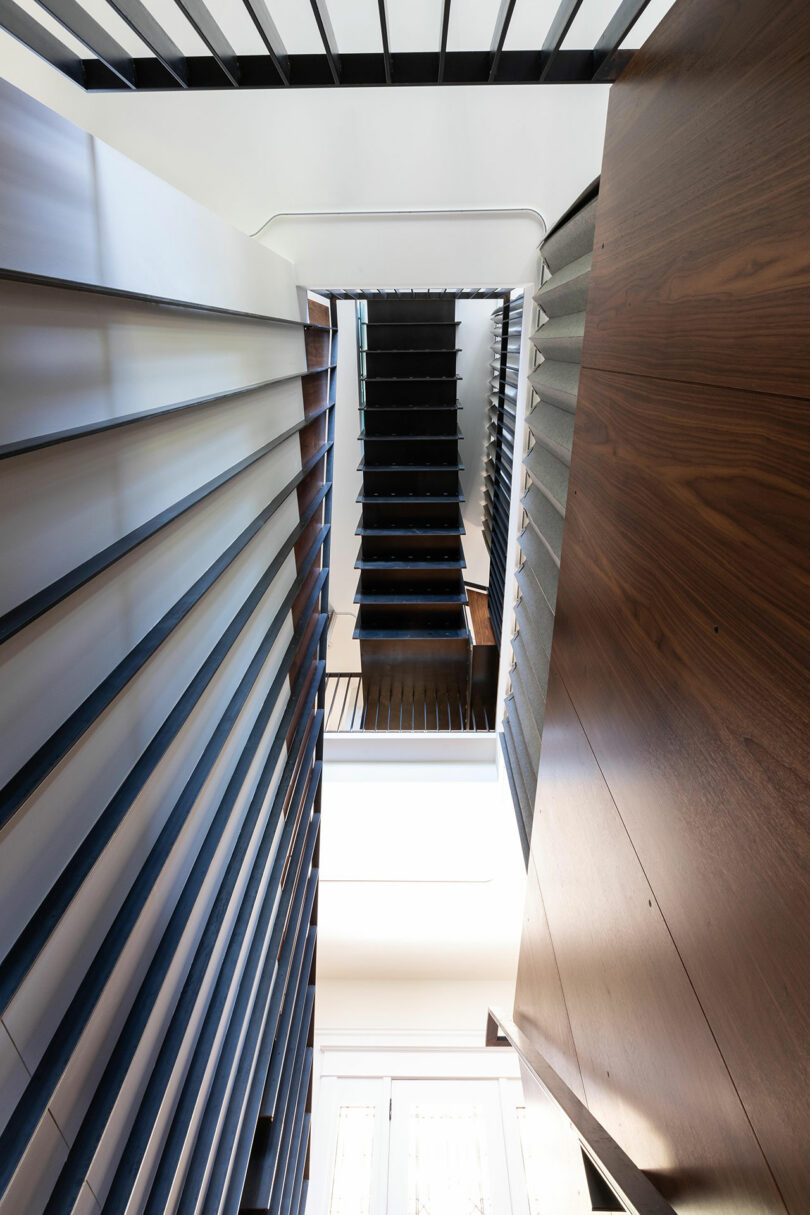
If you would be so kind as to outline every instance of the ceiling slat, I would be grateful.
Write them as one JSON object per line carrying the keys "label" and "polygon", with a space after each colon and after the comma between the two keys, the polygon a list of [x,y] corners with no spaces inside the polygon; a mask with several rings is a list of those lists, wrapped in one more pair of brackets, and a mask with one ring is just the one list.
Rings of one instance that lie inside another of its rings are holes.
{"label": "ceiling slat", "polygon": [[236,54],[202,0],[175,0],[178,6],[203,41],[208,47],[217,63],[233,86],[239,86],[239,69]]}
{"label": "ceiling slat", "polygon": [[500,0],[489,51],[450,51],[448,47],[452,0],[442,0],[438,50],[392,52],[387,0],[377,0],[381,51],[339,54],[327,0],[309,0],[324,50],[319,53],[289,54],[270,13],[274,0],[240,0],[264,46],[262,53],[237,54],[208,5],[211,0],[173,0],[210,53],[185,56],[153,14],[151,0],[108,0],[109,5],[152,53],[133,57],[85,8],[85,0],[34,0],[91,53],[80,59],[56,38],[15,0],[0,0],[0,26],[88,91],[148,91],[214,89],[242,86],[249,89],[346,87],[564,83],[603,83],[615,80],[634,54],[621,46],[651,0],[612,0],[618,6],[594,48],[563,49],[583,0],[558,0],[551,24],[541,49],[505,50],[517,0]]}
{"label": "ceiling slat", "polygon": [[327,6],[326,0],[310,0],[311,5],[321,38],[334,84],[340,84],[341,72],[341,64],[336,41]]}
{"label": "ceiling slat", "polygon": [[502,52],[515,6],[516,0],[502,0],[495,25],[490,49],[493,56],[489,77],[490,84],[496,79]]}
{"label": "ceiling slat", "polygon": [[444,75],[446,59],[451,4],[451,0],[443,0],[442,15],[440,31],[440,43],[438,77],[438,82],[442,83],[444,79]]}
{"label": "ceiling slat", "polygon": [[0,27],[33,52],[83,88],[85,83],[83,65],[81,59],[66,47],[54,36],[12,0],[0,0]]}
{"label": "ceiling slat", "polygon": [[259,34],[267,49],[271,59],[285,86],[290,85],[290,67],[289,56],[278,31],[263,0],[242,0]]}
{"label": "ceiling slat", "polygon": [[378,0],[379,17],[383,54],[385,78],[387,84],[391,84],[392,80],[392,68],[389,42],[387,9],[386,0]]}
{"label": "ceiling slat", "polygon": [[135,73],[133,60],[123,47],[74,0],[36,0],[40,5],[74,37],[82,43],[121,79],[130,88],[135,88]]}
{"label": "ceiling slat", "polygon": [[111,6],[141,40],[147,46],[152,50],[156,57],[171,74],[185,88],[188,82],[186,60],[183,54],[140,0],[108,0]]}
{"label": "ceiling slat", "polygon": [[623,0],[594,47],[594,59],[596,67],[595,80],[599,76],[600,69],[608,64],[613,55],[627,36],[648,5],[651,0]]}
{"label": "ceiling slat", "polygon": [[562,43],[581,5],[582,0],[561,0],[561,1],[542,47],[542,54],[543,66],[539,78],[541,82],[546,79],[559,52]]}

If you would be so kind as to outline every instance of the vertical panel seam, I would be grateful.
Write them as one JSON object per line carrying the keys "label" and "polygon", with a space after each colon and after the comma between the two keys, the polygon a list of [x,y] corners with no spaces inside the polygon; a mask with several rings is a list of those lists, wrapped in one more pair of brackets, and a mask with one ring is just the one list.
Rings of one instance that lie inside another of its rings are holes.
{"label": "vertical panel seam", "polygon": [[659,901],[634,842],[622,815],[611,788],[580,717],[570,692],[560,672],[556,669],[556,674],[565,690],[570,704],[594,761],[601,776],[622,827],[626,835],[640,868],[655,906],[658,911],[710,1035],[752,1135],[759,1149],[771,1180],[787,1215],[789,1211],[786,1201],[772,1169],[770,1162],[747,1111],[730,1068],[726,1060],[708,1016]]}
{"label": "vertical panel seam", "polygon": [[803,402],[810,400],[809,396],[798,391],[790,392],[769,392],[756,388],[732,384],[721,380],[695,380],[679,377],[675,378],[655,375],[638,371],[606,367],[593,363],[582,362],[581,369],[592,373],[619,378],[627,377],[667,385],[691,387],[707,390],[715,390],[720,389],[724,392],[743,394],[752,397]]}
{"label": "vertical panel seam", "polygon": [[573,1025],[568,1006],[561,970],[559,966],[551,925],[542,891],[539,871],[530,853],[530,864],[534,869],[537,880],[538,891],[549,934],[549,938],[562,996],[571,1039],[574,1049],[574,1055],[585,1101],[589,1107],[587,1090],[581,1065]]}

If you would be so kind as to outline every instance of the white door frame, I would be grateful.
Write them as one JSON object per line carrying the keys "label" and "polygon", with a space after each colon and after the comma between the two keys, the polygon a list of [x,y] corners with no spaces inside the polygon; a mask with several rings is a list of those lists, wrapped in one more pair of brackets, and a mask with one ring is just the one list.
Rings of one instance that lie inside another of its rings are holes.
{"label": "white door frame", "polygon": [[512,1215],[528,1215],[528,1202],[516,1110],[523,1102],[518,1063],[513,1051],[502,1049],[433,1049],[403,1048],[366,1050],[325,1045],[316,1050],[316,1068],[311,1179],[306,1215],[328,1215],[337,1143],[338,1107],[348,1101],[375,1105],[376,1112],[371,1215],[386,1215],[390,1148],[389,1114],[393,1114],[392,1086],[396,1081],[485,1082],[492,1084],[499,1113],[511,1211]]}

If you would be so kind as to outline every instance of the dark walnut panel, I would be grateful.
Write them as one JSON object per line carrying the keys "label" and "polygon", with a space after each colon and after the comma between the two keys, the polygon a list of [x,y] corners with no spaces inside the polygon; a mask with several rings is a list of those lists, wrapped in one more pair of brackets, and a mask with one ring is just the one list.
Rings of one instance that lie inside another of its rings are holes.
{"label": "dark walnut panel", "polygon": [[805,0],[679,0],[611,90],[583,358],[584,366],[693,382],[710,383],[807,398],[810,394],[810,42],[810,4]]}
{"label": "dark walnut panel", "polygon": [[[810,1156],[807,1145],[810,1080],[810,710],[807,679],[810,659],[810,433],[806,407],[796,400],[584,370],[580,389],[553,657],[789,1210],[797,1215],[810,1210]],[[546,728],[543,762],[546,766],[555,735]]]}
{"label": "dark walnut panel", "polygon": [[588,1104],[592,1112],[678,1211],[733,1215],[748,1211],[784,1213],[781,1199],[638,858],[559,675],[551,665],[533,847]]}
{"label": "dark walnut panel", "polygon": [[325,407],[328,403],[329,372],[325,370],[320,372],[313,372],[303,375],[301,380],[304,410],[304,416],[308,417]]}
{"label": "dark walnut panel", "polygon": [[312,299],[308,299],[308,319],[311,324],[316,324],[326,326],[330,326],[330,312],[329,303],[321,302]]}
{"label": "dark walnut panel", "polygon": [[305,346],[308,371],[317,370],[328,366],[330,362],[331,333],[327,330],[308,327],[305,331]]}
{"label": "dark walnut panel", "polygon": [[582,1102],[586,1098],[569,1019],[534,858],[528,864],[523,926],[516,985],[514,1020]]}

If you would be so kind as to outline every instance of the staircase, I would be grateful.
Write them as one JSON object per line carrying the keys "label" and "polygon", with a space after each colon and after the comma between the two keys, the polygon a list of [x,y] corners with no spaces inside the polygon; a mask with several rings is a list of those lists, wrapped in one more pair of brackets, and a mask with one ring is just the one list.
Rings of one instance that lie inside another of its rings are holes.
{"label": "staircase", "polygon": [[464,589],[460,477],[455,303],[452,298],[420,298],[369,300],[360,323],[362,484],[359,535],[356,637],[360,642],[364,700],[366,704],[396,697],[445,697],[466,707],[470,638],[463,611],[468,598]]}

